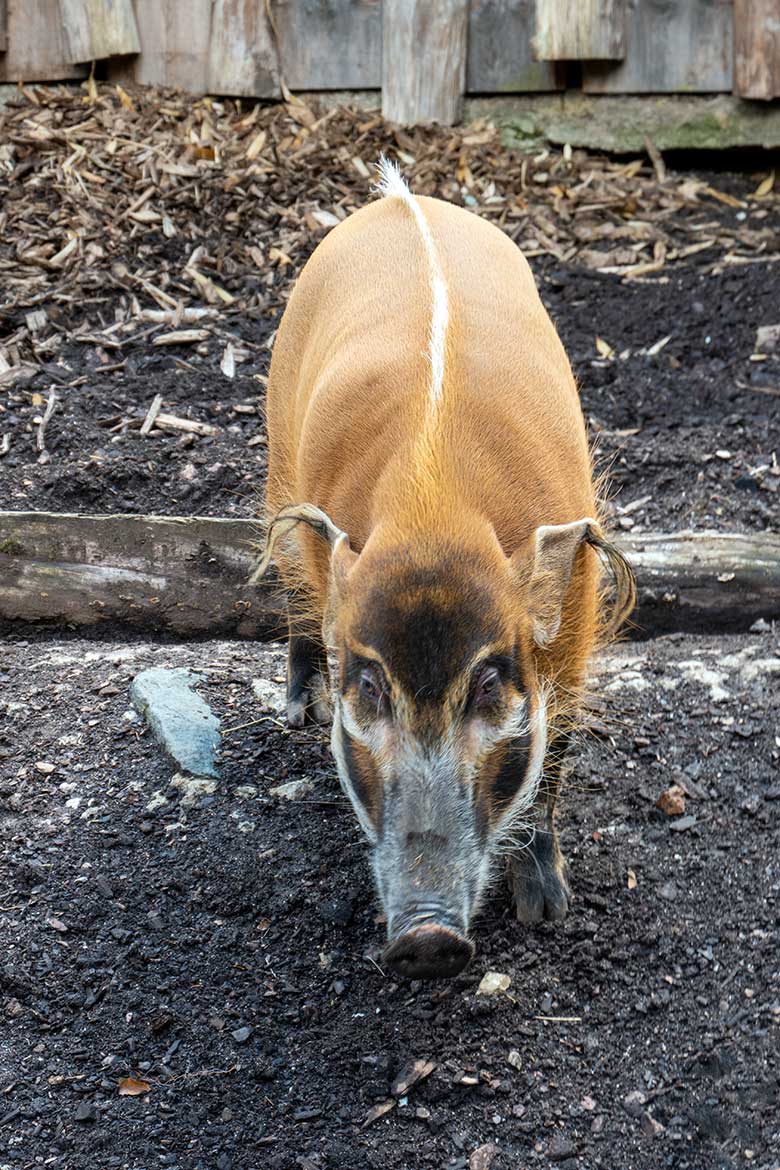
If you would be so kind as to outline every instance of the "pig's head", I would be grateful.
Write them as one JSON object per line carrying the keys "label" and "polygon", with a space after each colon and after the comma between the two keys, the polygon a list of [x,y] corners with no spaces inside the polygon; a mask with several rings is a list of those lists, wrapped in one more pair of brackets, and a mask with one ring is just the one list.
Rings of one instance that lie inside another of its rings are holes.
{"label": "pig's head", "polygon": [[538,793],[548,741],[549,695],[537,676],[535,648],[551,643],[559,629],[564,599],[583,544],[603,545],[598,524],[592,520],[539,528],[524,547],[508,558],[490,526],[476,520],[467,529],[467,540],[428,535],[426,540],[395,539],[391,533],[374,532],[359,554],[350,547],[348,538],[319,510],[307,506],[285,510],[276,520],[283,529],[303,520],[323,538],[330,551],[330,578],[323,633],[329,656],[333,711],[332,746],[342,786],[370,843],[377,888],[387,920],[388,944],[384,959],[395,971],[411,978],[453,976],[465,967],[474,953],[468,929],[502,850],[531,840],[529,813]]}

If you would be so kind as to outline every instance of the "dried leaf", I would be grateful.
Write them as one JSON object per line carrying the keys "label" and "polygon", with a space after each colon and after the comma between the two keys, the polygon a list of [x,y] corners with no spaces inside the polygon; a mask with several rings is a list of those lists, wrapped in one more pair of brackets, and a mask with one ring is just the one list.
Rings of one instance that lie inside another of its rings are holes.
{"label": "dried leaf", "polygon": [[771,193],[775,183],[775,170],[773,169],[761,182],[752,195],[755,198],[764,198]]}
{"label": "dried leaf", "polygon": [[123,86],[116,84],[115,89],[118,97],[123,108],[131,111],[135,109],[133,101],[129,94],[121,87]]}
{"label": "dried leaf", "polygon": [[131,1077],[126,1077],[118,1080],[118,1090],[119,1096],[128,1097],[133,1097],[140,1096],[150,1091],[152,1087],[148,1082]]}
{"label": "dried leaf", "polygon": [[189,330],[180,330],[161,335],[155,338],[153,344],[159,346],[185,344],[189,344],[206,340],[209,336],[208,330],[202,329],[193,329]]}
{"label": "dried leaf", "polygon": [[246,155],[247,159],[252,160],[258,156],[262,150],[267,139],[267,132],[261,129],[255,136],[246,151]]}
{"label": "dried leaf", "polygon": [[627,871],[627,888],[630,890],[637,888],[637,878],[634,870],[630,868]]}
{"label": "dried leaf", "polygon": [[388,1099],[374,1106],[367,1114],[360,1128],[365,1129],[377,1120],[392,1110],[396,1105],[396,1101]]}
{"label": "dried leaf", "polygon": [[234,378],[235,374],[235,355],[232,343],[228,342],[223,353],[220,365],[220,369],[224,376],[230,379]]}
{"label": "dried leaf", "polygon": [[670,817],[677,817],[684,813],[686,805],[685,798],[685,794],[680,786],[675,784],[671,786],[660,795],[656,803],[658,808]]}
{"label": "dried leaf", "polygon": [[611,347],[607,341],[597,336],[595,340],[596,349],[600,356],[606,359],[610,359],[615,356],[615,352],[612,346]]}
{"label": "dried leaf", "polygon": [[396,1077],[391,1086],[391,1093],[396,1098],[405,1095],[413,1085],[428,1077],[436,1067],[435,1062],[420,1060],[415,1060],[409,1065]]}

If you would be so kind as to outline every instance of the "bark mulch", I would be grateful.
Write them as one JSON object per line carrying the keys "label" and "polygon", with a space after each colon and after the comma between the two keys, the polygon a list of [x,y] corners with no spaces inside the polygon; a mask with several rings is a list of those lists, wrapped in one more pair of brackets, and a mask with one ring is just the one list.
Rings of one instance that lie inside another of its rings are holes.
{"label": "bark mulch", "polygon": [[273,335],[292,282],[316,243],[331,227],[372,197],[373,164],[383,152],[397,159],[414,189],[464,204],[501,226],[525,250],[573,360],[592,433],[603,458],[614,465],[624,526],[766,528],[777,524],[779,355],[756,352],[756,329],[778,322],[776,263],[780,257],[779,194],[774,172],[738,176],[674,173],[661,158],[618,161],[566,149],[527,155],[505,149],[492,125],[401,131],[367,111],[316,108],[301,102],[270,106],[191,98],[154,89],[131,91],[86,83],[83,87],[25,88],[0,113],[0,498],[3,507],[73,510],[251,513],[261,498],[265,461],[262,401]]}

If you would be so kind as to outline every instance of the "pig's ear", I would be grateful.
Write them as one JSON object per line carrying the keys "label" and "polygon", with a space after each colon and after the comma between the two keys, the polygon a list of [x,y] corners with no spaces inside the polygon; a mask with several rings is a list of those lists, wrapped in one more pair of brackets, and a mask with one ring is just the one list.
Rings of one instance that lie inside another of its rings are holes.
{"label": "pig's ear", "polygon": [[577,553],[583,544],[588,544],[601,554],[613,578],[614,596],[603,634],[607,638],[616,632],[633,607],[636,595],[634,574],[623,554],[605,538],[598,522],[588,517],[568,524],[540,526],[533,536],[530,563],[527,551],[517,566],[525,581],[527,592],[527,605],[536,643],[543,647],[552,643],[559,631],[565,597],[571,580]]}
{"label": "pig's ear", "polygon": [[277,543],[288,535],[300,524],[304,524],[325,541],[331,550],[331,570],[335,579],[338,583],[352,566],[357,555],[350,547],[347,534],[337,527],[322,510],[311,504],[290,505],[280,511],[270,522],[268,526],[264,551],[249,580],[249,584],[256,584],[266,573],[272,561]]}
{"label": "pig's ear", "polygon": [[533,551],[527,597],[528,614],[531,619],[534,639],[538,645],[545,646],[553,641],[559,630],[564,599],[570,583],[576,555],[583,542],[587,540],[590,526],[598,527],[593,520],[586,518],[564,525],[548,525],[537,527],[532,544]]}

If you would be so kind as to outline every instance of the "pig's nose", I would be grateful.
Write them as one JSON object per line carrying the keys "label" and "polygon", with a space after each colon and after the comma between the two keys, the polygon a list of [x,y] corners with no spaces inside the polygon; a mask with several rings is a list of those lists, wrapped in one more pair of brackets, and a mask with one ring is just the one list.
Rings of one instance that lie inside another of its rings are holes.
{"label": "pig's nose", "polygon": [[463,970],[469,963],[474,953],[474,946],[468,939],[449,927],[434,923],[426,923],[412,928],[393,941],[384,953],[383,960],[395,973],[413,979],[451,978]]}

